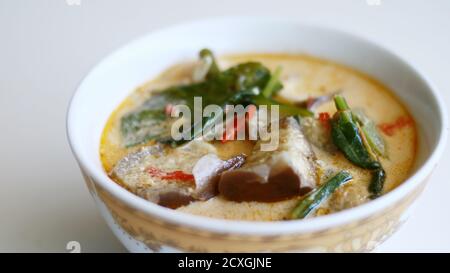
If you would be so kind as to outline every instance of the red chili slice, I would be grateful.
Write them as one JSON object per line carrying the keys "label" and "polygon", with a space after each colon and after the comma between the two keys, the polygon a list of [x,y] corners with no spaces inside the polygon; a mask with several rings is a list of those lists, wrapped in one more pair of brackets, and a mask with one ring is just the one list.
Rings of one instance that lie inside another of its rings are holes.
{"label": "red chili slice", "polygon": [[194,176],[191,174],[186,173],[182,171],[172,171],[174,172],[169,172],[162,176],[160,177],[163,179],[173,180],[192,181],[194,180]]}
{"label": "red chili slice", "polygon": [[233,124],[233,128],[231,130],[227,131],[225,129],[225,131],[222,138],[221,143],[225,143],[230,140],[234,140],[238,138],[237,137],[238,132],[245,128],[245,126],[254,115],[257,109],[255,105],[250,105],[246,114],[245,112],[244,118],[244,122],[238,122],[237,115],[234,116]]}
{"label": "red chili slice", "polygon": [[191,174],[180,171],[165,172],[161,170],[154,167],[148,167],[146,170],[149,175],[156,177],[163,179],[170,180],[193,181],[194,181],[194,176]]}
{"label": "red chili slice", "polygon": [[173,107],[175,107],[171,104],[167,104],[165,107],[165,114],[168,116],[170,116],[173,110]]}
{"label": "red chili slice", "polygon": [[329,113],[325,112],[321,112],[320,114],[319,112],[319,116],[318,118],[321,124],[328,130],[332,129],[331,128],[330,121],[331,118]]}
{"label": "red chili slice", "polygon": [[237,126],[238,120],[237,122],[237,117],[235,114],[233,121],[233,127],[229,130],[227,132],[226,127],[221,141],[221,143],[225,143],[230,140],[234,140],[237,134]]}
{"label": "red chili slice", "polygon": [[413,119],[408,116],[399,116],[394,122],[390,123],[383,123],[379,125],[378,124],[379,129],[385,133],[386,135],[391,136],[395,134],[395,131],[407,126],[411,126],[413,123]]}

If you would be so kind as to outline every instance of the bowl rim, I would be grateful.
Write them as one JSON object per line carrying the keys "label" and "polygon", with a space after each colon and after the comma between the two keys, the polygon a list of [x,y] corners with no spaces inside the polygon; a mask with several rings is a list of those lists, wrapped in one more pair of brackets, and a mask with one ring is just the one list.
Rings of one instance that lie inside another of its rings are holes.
{"label": "bowl rim", "polygon": [[[233,16],[231,17],[216,17],[184,22],[159,29],[143,35],[122,46],[108,54],[93,66],[79,84],[70,101],[66,117],[66,132],[71,150],[82,170],[111,195],[129,206],[150,216],[178,225],[224,234],[242,234],[266,236],[280,235],[290,233],[303,233],[321,230],[346,224],[359,219],[364,219],[385,208],[396,203],[413,190],[429,176],[443,153],[447,140],[449,128],[447,111],[442,98],[436,87],[426,75],[396,52],[383,46],[378,43],[359,34],[355,34],[338,28],[327,25],[307,22],[290,18],[247,16]],[[156,34],[183,28],[193,28],[199,25],[215,23],[261,23],[288,24],[328,31],[356,40],[364,44],[369,44],[404,65],[411,70],[415,77],[424,82],[438,107],[437,111],[440,117],[438,142],[425,161],[411,176],[394,189],[378,198],[353,208],[320,217],[288,221],[277,221],[269,222],[219,219],[196,215],[166,208],[150,202],[130,192],[116,183],[107,176],[102,168],[98,168],[89,164],[87,158],[78,150],[82,149],[75,141],[77,132],[73,121],[80,106],[79,99],[81,91],[88,76],[112,59],[120,52]]]}

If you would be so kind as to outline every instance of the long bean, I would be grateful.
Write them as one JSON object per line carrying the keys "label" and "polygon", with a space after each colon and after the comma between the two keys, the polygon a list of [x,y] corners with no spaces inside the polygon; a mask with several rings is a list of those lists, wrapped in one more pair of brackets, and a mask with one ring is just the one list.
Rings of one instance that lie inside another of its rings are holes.
{"label": "long bean", "polygon": [[346,183],[352,179],[352,175],[346,171],[341,171],[333,177],[318,188],[314,190],[301,200],[291,213],[290,218],[293,219],[303,219],[308,215],[318,206],[325,200],[328,199],[335,190]]}

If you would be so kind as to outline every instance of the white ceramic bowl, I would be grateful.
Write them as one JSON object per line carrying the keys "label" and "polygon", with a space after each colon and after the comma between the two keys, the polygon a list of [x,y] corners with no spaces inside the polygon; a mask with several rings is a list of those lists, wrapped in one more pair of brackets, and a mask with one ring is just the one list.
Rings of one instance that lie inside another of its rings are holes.
{"label": "white ceramic bowl", "polygon": [[[406,218],[410,206],[422,190],[428,177],[438,162],[446,142],[448,127],[447,115],[440,95],[427,78],[414,67],[391,51],[358,36],[327,28],[280,19],[254,18],[229,18],[192,22],[154,32],[132,42],[112,53],[92,69],[79,86],[70,104],[67,119],[67,128],[70,144],[91,192],[108,224],[123,244],[131,251],[366,251],[372,249],[390,235]],[[418,124],[420,145],[416,167],[409,179],[388,194],[366,204],[334,214],[306,220],[275,222],[253,222],[212,219],[187,214],[155,205],[129,192],[112,181],[103,170],[99,156],[99,145],[101,133],[109,115],[134,88],[155,76],[169,66],[197,55],[198,49],[208,46],[219,55],[226,53],[261,52],[304,53],[335,61],[355,68],[372,76],[390,87],[410,109]]]}

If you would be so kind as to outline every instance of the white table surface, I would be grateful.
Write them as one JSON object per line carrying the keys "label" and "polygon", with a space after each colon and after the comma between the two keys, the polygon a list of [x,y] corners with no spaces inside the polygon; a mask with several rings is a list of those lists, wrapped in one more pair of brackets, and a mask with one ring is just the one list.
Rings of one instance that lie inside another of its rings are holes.
{"label": "white table surface", "polygon": [[[278,1],[253,0],[249,1],[169,1],[66,0],[81,1],[81,5],[68,5],[65,0],[0,0],[0,152],[0,219],[0,251],[13,251],[64,252],[67,241],[78,240],[84,252],[121,252],[125,251],[102,220],[83,182],[66,140],[65,119],[67,105],[76,86],[91,66],[112,50],[134,38],[163,26],[208,16],[239,15],[269,15],[290,17],[312,22],[321,22],[358,33],[377,41],[398,52],[415,64],[432,79],[443,94],[446,103],[450,106],[450,1],[381,0],[381,5],[368,5],[367,2],[375,3],[380,0]],[[411,218],[397,233],[377,249],[377,251],[450,251],[450,146],[448,145],[440,166],[436,169]]]}

